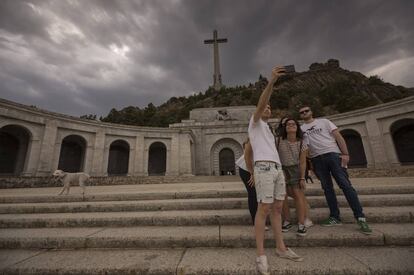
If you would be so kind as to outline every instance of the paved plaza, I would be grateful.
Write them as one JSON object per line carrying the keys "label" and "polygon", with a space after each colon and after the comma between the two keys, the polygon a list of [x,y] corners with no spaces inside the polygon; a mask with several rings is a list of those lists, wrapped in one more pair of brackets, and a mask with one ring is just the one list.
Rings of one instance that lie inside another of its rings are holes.
{"label": "paved plaza", "polygon": [[[80,187],[73,187],[69,196],[57,196],[60,187],[48,188],[26,188],[0,189],[0,271],[7,274],[85,274],[126,274],[255,274],[255,241],[247,205],[246,191],[240,181],[207,181],[182,183],[104,186],[88,186],[86,195],[82,197]],[[271,231],[266,233],[266,247],[273,274],[411,274],[414,270],[414,177],[396,177],[392,178],[354,178],[353,182],[360,195],[360,199],[374,234],[367,236],[360,233],[345,199],[338,189],[338,197],[344,224],[340,227],[328,228],[317,225],[309,229],[307,237],[297,237],[294,230],[284,234],[287,245],[305,257],[304,263],[295,263],[277,258],[273,252],[274,243]],[[312,221],[318,223],[329,214],[320,184],[308,184],[307,193]],[[295,209],[292,204],[292,218]]]}

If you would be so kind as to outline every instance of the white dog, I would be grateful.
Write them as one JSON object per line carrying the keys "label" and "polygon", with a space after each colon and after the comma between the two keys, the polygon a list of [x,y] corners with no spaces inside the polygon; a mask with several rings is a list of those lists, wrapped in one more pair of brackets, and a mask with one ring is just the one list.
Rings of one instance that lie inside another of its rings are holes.
{"label": "white dog", "polygon": [[56,170],[53,174],[55,181],[59,181],[63,182],[63,187],[59,195],[62,195],[66,189],[66,196],[69,192],[70,186],[72,184],[79,184],[80,187],[82,187],[82,193],[84,196],[85,192],[85,183],[86,185],[89,181],[90,177],[87,173],[82,172],[74,173],[65,172],[61,170]]}

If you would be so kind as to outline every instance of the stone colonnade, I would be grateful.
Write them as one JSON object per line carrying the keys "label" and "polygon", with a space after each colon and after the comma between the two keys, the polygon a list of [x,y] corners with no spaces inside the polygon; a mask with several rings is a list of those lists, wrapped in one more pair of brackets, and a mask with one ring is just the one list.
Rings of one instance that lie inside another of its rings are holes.
{"label": "stone colonnade", "polygon": [[[243,106],[219,108],[207,108],[191,110],[189,119],[172,125],[168,128],[140,127],[120,125],[87,120],[41,110],[5,100],[0,99],[0,175],[47,176],[57,169],[83,171],[95,176],[120,175],[138,176],[157,175],[218,175],[237,174],[238,170],[234,165],[234,161],[243,154],[242,144],[247,138],[248,119],[254,111],[255,106]],[[414,164],[414,96],[400,100],[328,117],[336,124],[347,142],[351,155],[352,167],[389,168]],[[279,119],[272,119],[270,123],[277,124]]]}
{"label": "stone colonnade", "polygon": [[[81,169],[74,169],[85,172],[93,176],[108,176],[108,164],[113,156],[116,170],[116,160],[123,160],[127,155],[126,172],[121,174],[133,176],[144,176],[151,174],[150,161],[154,145],[165,157],[164,163],[155,162],[154,165],[162,166],[153,168],[160,175],[167,175],[172,176],[192,174],[191,151],[191,146],[193,139],[191,132],[177,129],[127,126],[86,120],[49,112],[4,100],[0,100],[0,150],[6,151],[0,159],[0,168],[7,171],[0,171],[0,174],[31,176],[48,176],[56,169],[66,167],[70,170],[74,161],[78,163]],[[7,169],[11,167],[10,162],[14,162],[13,170]],[[69,153],[63,153],[67,147]],[[13,152],[14,143],[16,148]],[[82,159],[79,164],[78,159]]]}

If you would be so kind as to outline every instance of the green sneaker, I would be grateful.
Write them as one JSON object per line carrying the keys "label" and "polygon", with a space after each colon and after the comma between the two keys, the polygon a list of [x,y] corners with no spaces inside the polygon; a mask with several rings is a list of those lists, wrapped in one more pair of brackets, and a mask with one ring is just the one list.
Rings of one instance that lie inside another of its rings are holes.
{"label": "green sneaker", "polygon": [[361,232],[368,235],[372,234],[372,231],[368,225],[365,218],[358,218],[358,221],[357,222],[360,227]]}
{"label": "green sneaker", "polygon": [[325,220],[324,219],[321,223],[321,226],[325,226],[330,227],[328,226],[342,225],[341,221],[333,217],[330,217]]}

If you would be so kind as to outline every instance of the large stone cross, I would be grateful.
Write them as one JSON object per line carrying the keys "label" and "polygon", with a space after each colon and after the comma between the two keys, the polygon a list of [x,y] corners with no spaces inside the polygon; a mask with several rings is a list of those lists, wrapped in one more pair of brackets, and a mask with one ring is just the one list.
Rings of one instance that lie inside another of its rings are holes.
{"label": "large stone cross", "polygon": [[214,30],[213,35],[213,39],[208,40],[204,40],[205,45],[206,44],[214,44],[214,74],[213,79],[214,77],[214,82],[213,86],[216,91],[220,90],[222,86],[222,83],[220,71],[219,56],[218,43],[226,43],[227,39],[226,38],[218,39],[217,30]]}

